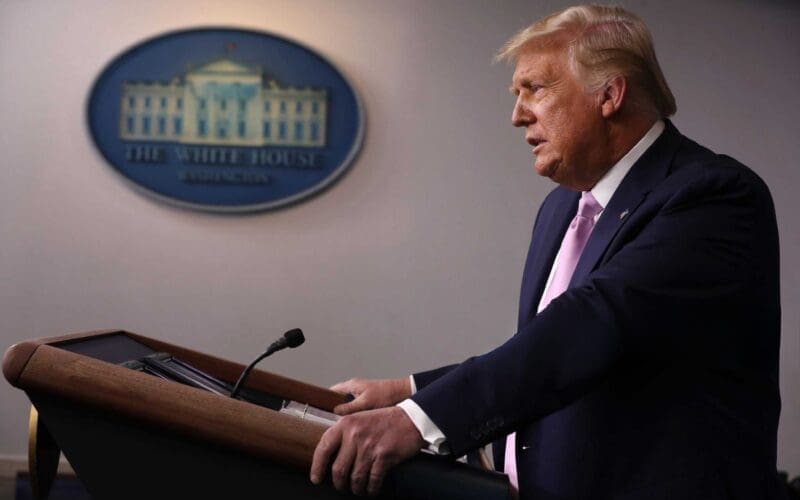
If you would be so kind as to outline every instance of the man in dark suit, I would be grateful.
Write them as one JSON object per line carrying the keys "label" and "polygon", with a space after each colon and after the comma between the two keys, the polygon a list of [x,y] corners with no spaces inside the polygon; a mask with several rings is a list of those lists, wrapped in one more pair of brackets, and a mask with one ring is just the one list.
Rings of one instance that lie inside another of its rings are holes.
{"label": "man in dark suit", "polygon": [[728,157],[715,154],[681,135],[667,119],[676,107],[657,62],[647,27],[635,16],[619,7],[574,7],[539,21],[512,38],[499,55],[517,62],[511,86],[516,99],[512,122],[523,129],[535,156],[535,170],[561,185],[547,196],[537,215],[522,284],[518,333],[490,353],[406,379],[371,381],[354,379],[333,387],[357,396],[336,411],[349,415],[326,432],[315,453],[311,481],[320,482],[331,460],[334,485],[357,493],[376,492],[388,468],[425,448],[457,456],[495,440],[495,467],[508,473],[517,494],[524,499],[643,499],[782,498],[775,469],[777,425],[780,407],[777,370],[780,322],[777,231],[773,206],[767,187],[752,171]]}

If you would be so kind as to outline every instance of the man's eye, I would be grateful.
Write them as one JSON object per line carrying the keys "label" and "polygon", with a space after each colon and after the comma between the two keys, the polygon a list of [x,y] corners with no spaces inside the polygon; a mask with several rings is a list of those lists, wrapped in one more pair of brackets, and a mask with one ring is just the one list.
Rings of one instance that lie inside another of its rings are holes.
{"label": "man's eye", "polygon": [[515,97],[517,97],[523,92],[534,95],[544,87],[541,85],[529,83],[525,83],[517,87],[513,87],[509,88],[510,93]]}

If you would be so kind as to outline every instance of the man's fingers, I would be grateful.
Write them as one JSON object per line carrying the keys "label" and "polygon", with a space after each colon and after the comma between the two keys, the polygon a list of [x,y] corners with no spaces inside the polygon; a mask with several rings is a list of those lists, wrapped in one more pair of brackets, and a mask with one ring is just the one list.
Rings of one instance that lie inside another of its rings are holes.
{"label": "man's fingers", "polygon": [[357,457],[358,444],[351,439],[344,439],[339,449],[338,454],[331,467],[331,475],[335,488],[340,491],[347,491],[350,481],[351,470],[353,469],[353,464]]}
{"label": "man's fingers", "polygon": [[313,456],[310,474],[310,479],[313,484],[320,484],[323,480],[332,455],[338,450],[341,442],[341,432],[335,424],[325,432],[316,448]]}
{"label": "man's fingers", "polygon": [[367,399],[362,396],[357,398],[351,402],[338,405],[333,410],[335,414],[340,415],[346,415],[365,410],[370,409],[370,405],[367,400]]}
{"label": "man's fingers", "polygon": [[335,392],[346,394],[351,394],[356,395],[363,390],[360,386],[358,379],[351,379],[333,385],[329,389]]}
{"label": "man's fingers", "polygon": [[324,433],[314,453],[311,474],[312,483],[319,484],[322,480],[333,455],[338,454],[331,467],[333,482],[338,490],[343,491],[350,489],[357,494],[367,493],[373,496],[379,492],[389,468],[417,453],[424,446],[424,441],[413,423],[402,409],[395,407],[362,412],[343,418]]}
{"label": "man's fingers", "polygon": [[353,402],[341,404],[334,407],[333,412],[337,415],[346,415],[350,414],[354,412],[353,408],[354,400]]}
{"label": "man's fingers", "polygon": [[388,464],[381,458],[379,457],[372,462],[372,465],[369,475],[369,480],[367,488],[367,494],[370,496],[375,496],[379,493],[389,468]]}
{"label": "man's fingers", "polygon": [[374,458],[371,447],[359,447],[355,463],[354,463],[350,477],[351,485],[351,489],[353,493],[359,496],[366,494],[371,472],[372,465]]}
{"label": "man's fingers", "polygon": [[334,412],[340,415],[344,415],[367,410],[391,406],[411,395],[411,386],[408,378],[374,380],[354,378],[331,386],[331,390],[341,393],[352,395],[356,398],[334,408]]}

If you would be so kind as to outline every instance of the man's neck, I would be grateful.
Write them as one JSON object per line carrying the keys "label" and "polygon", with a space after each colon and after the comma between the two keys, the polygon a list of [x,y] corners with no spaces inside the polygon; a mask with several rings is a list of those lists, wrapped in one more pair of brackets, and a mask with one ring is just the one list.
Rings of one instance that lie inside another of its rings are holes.
{"label": "man's neck", "polygon": [[630,117],[625,123],[619,124],[612,123],[609,132],[610,156],[610,165],[614,165],[628,153],[644,136],[658,119],[647,117]]}
{"label": "man's neck", "polygon": [[629,151],[607,171],[605,175],[592,187],[591,192],[597,202],[604,207],[608,204],[614,193],[628,172],[643,154],[647,151],[663,132],[665,128],[664,122],[660,120],[652,125],[635,145],[631,147]]}

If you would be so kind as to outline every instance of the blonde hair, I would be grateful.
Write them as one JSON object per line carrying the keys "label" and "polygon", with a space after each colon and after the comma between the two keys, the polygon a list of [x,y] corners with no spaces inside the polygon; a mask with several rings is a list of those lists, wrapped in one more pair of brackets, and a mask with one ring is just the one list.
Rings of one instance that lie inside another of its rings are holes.
{"label": "blonde hair", "polygon": [[533,43],[545,45],[565,40],[573,71],[584,83],[589,91],[597,91],[615,77],[623,75],[645,104],[652,108],[664,119],[676,113],[676,103],[658,63],[649,30],[642,20],[632,13],[619,6],[584,5],[571,7],[546,17],[515,34],[497,53],[496,59],[515,61],[523,49]]}

